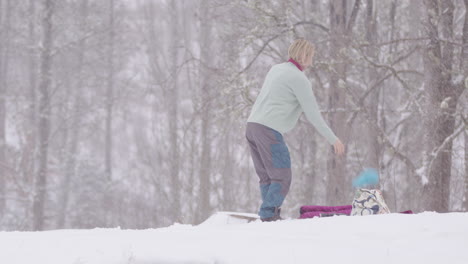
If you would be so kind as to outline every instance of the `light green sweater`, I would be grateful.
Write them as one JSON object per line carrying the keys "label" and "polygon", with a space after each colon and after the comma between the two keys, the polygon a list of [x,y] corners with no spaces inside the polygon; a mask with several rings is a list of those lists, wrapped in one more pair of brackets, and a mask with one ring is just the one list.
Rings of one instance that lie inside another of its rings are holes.
{"label": "light green sweater", "polygon": [[304,112],[308,120],[317,130],[320,134],[326,138],[329,143],[333,145],[338,140],[336,136],[323,119],[320,112],[310,83],[305,74],[301,71],[291,62],[287,62],[275,65],[271,68],[266,77],[262,88],[253,106],[248,122],[252,122],[261,124],[271,128],[283,134],[291,130],[296,124],[302,112]]}

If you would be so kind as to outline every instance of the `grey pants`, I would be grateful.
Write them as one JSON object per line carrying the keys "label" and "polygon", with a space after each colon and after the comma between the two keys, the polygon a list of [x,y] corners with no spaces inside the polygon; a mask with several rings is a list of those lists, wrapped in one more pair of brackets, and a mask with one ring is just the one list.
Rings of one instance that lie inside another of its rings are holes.
{"label": "grey pants", "polygon": [[259,178],[260,188],[262,200],[262,205],[260,206],[259,215],[262,219],[274,216],[275,208],[279,208],[282,204],[290,188],[291,182],[291,164],[289,151],[285,143],[282,135],[278,131],[263,125],[257,123],[247,122],[246,137],[249,144],[254,165],[257,174]]}

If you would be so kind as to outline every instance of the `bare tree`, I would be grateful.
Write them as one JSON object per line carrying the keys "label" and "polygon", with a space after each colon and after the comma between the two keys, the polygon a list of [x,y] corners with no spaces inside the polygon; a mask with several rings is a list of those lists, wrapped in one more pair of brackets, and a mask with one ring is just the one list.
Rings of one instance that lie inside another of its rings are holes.
{"label": "bare tree", "polygon": [[29,17],[28,30],[29,60],[28,67],[28,88],[29,111],[27,120],[29,124],[28,127],[29,131],[25,132],[27,136],[26,149],[23,151],[24,155],[22,164],[24,165],[24,181],[30,184],[33,182],[35,169],[35,158],[36,160],[35,152],[37,140],[37,121],[38,117],[37,108],[37,93],[38,63],[36,39],[36,22],[35,18],[36,14],[36,0],[30,0],[28,8]]}
{"label": "bare tree", "polygon": [[[453,22],[454,5],[452,1],[442,1],[440,8],[437,0],[425,0],[424,2],[427,12],[426,23],[426,32],[429,39],[424,58],[425,86],[426,95],[425,102],[424,123],[426,130],[424,141],[426,147],[425,160],[425,174],[427,181],[424,190],[424,197],[426,209],[441,212],[449,211],[450,186],[452,159],[452,143],[456,129],[455,124],[458,99],[464,90],[464,86],[453,82],[454,59],[453,34],[454,27]],[[449,40],[442,43],[442,39]]]}
{"label": "bare tree", "polygon": [[[373,0],[368,0],[366,10],[366,39],[369,43],[369,47],[367,51],[367,56],[377,62],[378,54],[378,50],[375,45],[378,38],[376,11]],[[368,166],[379,169],[380,168],[381,144],[378,139],[378,131],[375,129],[370,129],[370,139],[368,143],[370,151],[369,154],[369,161]],[[369,111],[371,115],[372,122],[378,122],[380,88],[377,88],[372,91],[368,97]],[[378,73],[376,67],[370,67],[368,70],[369,82],[372,88],[378,81]]]}
{"label": "bare tree", "polygon": [[[70,181],[75,178],[76,170],[76,164],[78,152],[78,142],[80,133],[83,114],[83,101],[82,97],[84,81],[83,67],[86,48],[86,40],[81,37],[77,49],[77,59],[78,61],[76,69],[77,75],[77,79],[73,86],[73,91],[71,92],[74,98],[72,114],[72,122],[70,127],[71,131],[71,136],[69,145],[65,155],[66,158],[64,176],[62,184],[59,205],[57,225],[58,228],[63,228],[66,222],[67,210],[70,194]],[[82,0],[80,4],[80,8],[79,12],[81,33],[84,34],[86,31],[86,24],[88,12],[88,0]]]}
{"label": "bare tree", "polygon": [[[356,0],[351,14],[348,20],[347,9],[347,1],[343,0],[339,1],[332,1],[329,3],[330,33],[330,58],[332,62],[332,70],[330,74],[330,83],[329,106],[332,108],[346,108],[346,94],[344,88],[346,85],[348,62],[346,56],[346,45],[350,40],[353,27],[355,23],[360,5],[360,0]],[[328,157],[327,201],[333,204],[340,204],[345,203],[350,200],[348,187],[350,182],[349,178],[345,172],[346,160],[346,155],[339,157],[330,151]],[[337,135],[346,145],[346,113],[342,111],[332,114],[329,122],[332,129]]]}
{"label": "bare tree", "polygon": [[112,179],[112,156],[113,144],[112,139],[113,137],[112,132],[113,116],[114,94],[114,54],[115,29],[114,20],[114,0],[109,0],[109,24],[108,47],[107,61],[108,73],[107,79],[106,100],[106,110],[105,133],[105,169],[106,175],[109,180]]}
{"label": "bare tree", "polygon": [[[463,209],[466,211],[468,211],[468,131],[465,131],[464,140],[464,146],[465,158],[464,156],[465,164],[465,175],[464,179],[465,183],[464,188],[464,192]],[[464,89],[468,89],[468,86],[467,88]]]}
{"label": "bare tree", "polygon": [[[6,131],[6,101],[8,81],[9,56],[10,42],[11,0],[6,0],[6,3],[0,2],[0,216],[3,216],[6,205],[6,191],[8,164],[6,157],[7,152]],[[4,10],[7,10],[4,15]],[[3,15],[6,18],[2,19]],[[5,5],[3,9],[3,5]]]}
{"label": "bare tree", "polygon": [[50,133],[50,119],[51,111],[50,100],[51,102],[50,88],[52,80],[51,72],[52,64],[52,47],[53,43],[52,28],[52,18],[54,11],[54,4],[53,0],[43,0],[43,9],[44,15],[42,21],[42,47],[40,65],[39,101],[39,111],[38,130],[39,134],[38,141],[38,161],[39,161],[35,187],[35,192],[33,206],[33,230],[43,230],[45,221],[44,216],[44,208],[46,200],[47,190],[48,158],[48,152]]}
{"label": "bare tree", "polygon": [[169,53],[170,77],[167,89],[168,100],[166,101],[168,109],[168,115],[167,115],[169,127],[168,131],[170,144],[169,147],[170,158],[169,162],[170,166],[170,170],[169,175],[171,183],[171,196],[172,204],[171,208],[173,217],[171,218],[174,220],[180,222],[181,209],[180,192],[181,185],[180,178],[180,173],[179,169],[180,165],[180,153],[179,140],[177,132],[179,128],[178,120],[179,116],[179,88],[178,84],[179,56],[179,42],[180,38],[179,25],[179,6],[176,0],[171,0],[169,13],[171,14],[170,27],[170,49]]}
{"label": "bare tree", "polygon": [[211,112],[212,104],[211,100],[212,89],[209,69],[212,65],[213,61],[211,39],[212,35],[211,31],[211,27],[209,23],[209,15],[207,1],[203,0],[200,4],[200,10],[201,14],[200,19],[200,44],[201,52],[200,61],[201,59],[200,69],[202,108],[200,115],[201,121],[201,137],[202,143],[200,173],[200,180],[199,221],[205,219],[211,212],[210,198],[211,194],[211,161],[212,149],[211,140],[212,142]]}
{"label": "bare tree", "polygon": [[[461,64],[462,74],[463,72],[465,77],[464,84],[464,89],[468,91],[468,77],[466,77],[468,74],[468,0],[464,0],[465,13],[463,29],[462,30],[462,45],[463,45],[461,53]],[[468,130],[465,129],[464,140],[464,151],[465,155],[464,159],[465,163],[465,183],[464,207],[463,205],[465,211],[468,211]]]}

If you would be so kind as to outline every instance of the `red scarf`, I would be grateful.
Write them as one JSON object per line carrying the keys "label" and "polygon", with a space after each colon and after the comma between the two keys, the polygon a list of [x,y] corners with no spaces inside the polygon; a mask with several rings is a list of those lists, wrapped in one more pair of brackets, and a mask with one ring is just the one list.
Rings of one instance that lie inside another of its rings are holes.
{"label": "red scarf", "polygon": [[287,61],[293,63],[299,70],[303,71],[303,69],[301,65],[293,59],[291,58]]}

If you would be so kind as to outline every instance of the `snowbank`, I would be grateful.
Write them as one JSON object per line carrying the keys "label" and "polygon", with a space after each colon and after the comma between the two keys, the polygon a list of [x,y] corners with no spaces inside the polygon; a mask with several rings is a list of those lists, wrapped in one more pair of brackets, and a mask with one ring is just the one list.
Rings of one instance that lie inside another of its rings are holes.
{"label": "snowbank", "polygon": [[413,263],[435,264],[446,263],[468,263],[468,213],[439,214],[426,212],[422,214],[412,215],[395,214],[359,217],[340,216],[299,220],[288,220],[271,223],[254,222],[246,224],[235,224],[223,225],[218,221],[208,222],[199,226],[193,226],[176,224],[167,228],[144,230],[98,229],[88,230],[62,230],[42,232],[0,232],[0,263],[23,264],[39,263],[50,264],[118,264],[195,263],[282,263]]}

